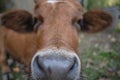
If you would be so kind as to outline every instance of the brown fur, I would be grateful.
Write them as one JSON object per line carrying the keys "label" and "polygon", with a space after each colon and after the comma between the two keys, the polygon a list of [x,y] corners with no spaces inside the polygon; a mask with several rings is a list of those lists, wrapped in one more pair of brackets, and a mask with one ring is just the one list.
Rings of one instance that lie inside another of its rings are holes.
{"label": "brown fur", "polygon": [[[6,26],[1,29],[3,31],[5,31],[0,33],[4,34],[1,38],[0,51],[2,51],[0,54],[0,56],[2,67],[9,66],[4,64],[6,61],[5,50],[7,50],[10,54],[12,56],[23,63],[28,67],[30,66],[31,60],[33,56],[37,51],[42,49],[45,48],[57,47],[59,50],[59,48],[63,48],[75,51],[76,52],[77,52],[78,44],[78,33],[74,25],[73,24],[79,20],[82,20],[82,6],[76,1],[78,0],[60,0],[62,1],[66,1],[64,2],[57,3],[53,5],[49,4],[46,3],[45,0],[37,0],[38,2],[36,3],[35,10],[35,15],[39,20],[43,19],[43,23],[40,25],[39,26],[36,33],[33,32],[29,33],[17,33],[20,32],[27,32],[26,29],[26,27],[33,26],[30,22],[30,24],[25,21],[31,22],[32,18],[32,15],[25,11],[20,11],[22,10],[15,11],[8,13],[4,14],[2,18],[3,26]],[[100,11],[93,11],[85,13],[84,18],[87,23],[85,23],[89,28],[87,29],[92,30],[88,32],[96,32],[101,30],[106,27],[111,23],[111,16],[108,14],[104,12]],[[6,70],[2,69],[3,72],[8,72],[8,70]],[[97,26],[97,29],[93,29],[96,28]],[[94,12],[94,17],[93,15]],[[109,19],[110,17],[110,20],[107,19]]]}
{"label": "brown fur", "polygon": [[84,17],[83,20],[83,26],[81,26],[87,28],[84,30],[90,33],[93,33],[98,32],[108,27],[112,24],[112,16],[108,13],[104,11],[98,10],[92,10],[87,12],[82,16]]}
{"label": "brown fur", "polygon": [[14,10],[16,11],[11,11],[6,13],[2,15],[1,20],[1,25],[3,25],[8,28],[12,29],[18,32],[25,32],[28,31],[26,32],[31,31],[33,30],[32,22],[33,24],[32,19],[33,21],[33,16],[28,12],[24,10]]}

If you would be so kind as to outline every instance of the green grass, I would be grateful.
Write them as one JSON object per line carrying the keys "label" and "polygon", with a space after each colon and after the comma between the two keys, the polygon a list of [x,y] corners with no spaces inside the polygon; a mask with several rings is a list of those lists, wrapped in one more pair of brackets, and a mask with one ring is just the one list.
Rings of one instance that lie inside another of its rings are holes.
{"label": "green grass", "polygon": [[120,52],[116,53],[118,52],[111,52],[101,51],[98,49],[94,49],[96,48],[89,50],[86,51],[86,53],[82,54],[81,57],[83,65],[83,75],[87,76],[88,77],[83,79],[86,80],[98,80],[104,78],[112,80],[120,80],[120,72],[119,74],[120,70]]}
{"label": "green grass", "polygon": [[120,33],[120,28],[117,28],[115,31],[118,33]]}
{"label": "green grass", "polygon": [[15,80],[24,80],[20,75],[20,73],[13,73]]}

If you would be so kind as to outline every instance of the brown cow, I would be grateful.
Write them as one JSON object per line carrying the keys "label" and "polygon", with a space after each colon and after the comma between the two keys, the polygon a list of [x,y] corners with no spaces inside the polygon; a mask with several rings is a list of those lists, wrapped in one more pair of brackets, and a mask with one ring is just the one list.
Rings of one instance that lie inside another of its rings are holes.
{"label": "brown cow", "polygon": [[[9,66],[8,66],[5,52],[7,51],[14,59],[18,60],[23,63],[23,64],[29,68],[30,66],[31,75],[34,80],[82,80],[80,79],[81,73],[81,64],[80,59],[79,59],[77,50],[78,46],[78,33],[83,31],[84,32],[93,33],[98,32],[108,27],[112,22],[112,17],[107,12],[99,10],[92,10],[87,12],[83,14],[83,9],[80,3],[76,0],[35,0],[34,16],[26,11],[22,10],[17,10],[9,12],[6,13],[1,16],[1,23],[3,27],[0,28],[0,60],[2,68],[2,72],[7,74],[7,77],[3,77],[3,80],[10,80],[10,74],[8,74],[10,70]],[[37,22],[35,18],[33,17],[36,17],[38,21]]]}

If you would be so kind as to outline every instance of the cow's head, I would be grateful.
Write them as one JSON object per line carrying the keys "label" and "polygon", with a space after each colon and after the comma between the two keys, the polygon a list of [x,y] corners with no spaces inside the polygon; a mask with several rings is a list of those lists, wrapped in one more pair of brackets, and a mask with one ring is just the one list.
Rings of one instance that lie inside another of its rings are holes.
{"label": "cow's head", "polygon": [[[38,80],[80,80],[81,72],[81,64],[80,59],[78,56],[77,50],[78,46],[78,33],[83,31],[84,32],[93,33],[98,32],[108,27],[112,22],[112,17],[107,12],[99,10],[95,10],[89,11],[83,14],[83,9],[80,3],[76,0],[35,0],[35,6],[34,13],[35,11],[34,17],[39,21],[34,20],[34,19],[31,14],[23,10],[13,11],[3,15],[1,19],[2,25],[19,32],[27,32],[34,31],[38,37],[37,42],[38,51],[36,52],[31,60],[31,67],[32,75],[33,79]],[[40,22],[41,22],[41,24],[37,24]],[[36,23],[37,27],[36,26],[34,23]]]}

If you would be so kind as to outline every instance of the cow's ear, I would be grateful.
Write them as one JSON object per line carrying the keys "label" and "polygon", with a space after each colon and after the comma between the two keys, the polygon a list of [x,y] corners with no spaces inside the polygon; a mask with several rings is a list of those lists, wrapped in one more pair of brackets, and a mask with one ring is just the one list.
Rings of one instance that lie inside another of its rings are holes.
{"label": "cow's ear", "polygon": [[102,10],[92,10],[87,12],[83,15],[83,19],[79,21],[80,27],[81,27],[81,31],[92,33],[98,32],[103,30],[108,27],[112,24],[112,20],[113,20],[111,15],[108,13]]}
{"label": "cow's ear", "polygon": [[34,19],[32,15],[33,14],[31,14],[28,12],[24,10],[14,10],[16,11],[12,11],[2,14],[0,20],[1,18],[1,25],[2,25],[7,28],[14,30],[14,31],[23,33],[24,32],[32,32],[34,28]]}

